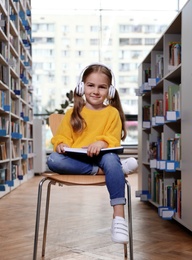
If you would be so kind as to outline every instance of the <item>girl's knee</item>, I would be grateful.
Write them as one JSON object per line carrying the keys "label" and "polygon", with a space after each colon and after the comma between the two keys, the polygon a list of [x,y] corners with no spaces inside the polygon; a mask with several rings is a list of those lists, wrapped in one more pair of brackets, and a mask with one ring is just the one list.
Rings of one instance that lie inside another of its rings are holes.
{"label": "girl's knee", "polygon": [[52,164],[50,165],[54,164],[55,165],[59,163],[61,159],[60,158],[60,154],[56,153],[58,152],[54,152],[52,153],[51,153],[47,159],[47,163],[48,165]]}
{"label": "girl's knee", "polygon": [[113,153],[108,153],[104,155],[103,158],[105,163],[113,164],[114,163],[120,162],[119,156],[117,154]]}

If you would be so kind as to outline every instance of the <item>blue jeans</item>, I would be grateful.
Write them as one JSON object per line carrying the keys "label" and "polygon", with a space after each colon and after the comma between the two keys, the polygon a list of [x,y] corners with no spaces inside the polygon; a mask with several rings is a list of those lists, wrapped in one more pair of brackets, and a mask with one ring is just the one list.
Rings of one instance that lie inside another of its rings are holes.
{"label": "blue jeans", "polygon": [[86,174],[90,175],[96,173],[99,167],[104,171],[105,175],[106,184],[110,197],[111,206],[120,205],[126,205],[125,192],[125,179],[120,159],[118,155],[114,153],[107,153],[101,156],[89,157],[83,154],[75,155],[71,155],[69,156],[64,154],[60,154],[56,152],[50,154],[47,160],[47,164],[50,170],[60,174]]}

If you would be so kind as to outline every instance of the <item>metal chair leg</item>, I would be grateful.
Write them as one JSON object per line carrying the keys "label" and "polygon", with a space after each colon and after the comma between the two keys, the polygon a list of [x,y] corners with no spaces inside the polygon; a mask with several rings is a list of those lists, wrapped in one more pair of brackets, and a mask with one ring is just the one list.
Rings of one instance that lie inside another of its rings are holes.
{"label": "metal chair leg", "polygon": [[35,232],[34,241],[33,258],[33,260],[36,260],[37,259],[37,255],[38,241],[39,229],[40,217],[41,205],[42,191],[43,183],[48,179],[46,178],[45,178],[41,180],[39,184],[38,191],[37,203],[36,218]]}
{"label": "metal chair leg", "polygon": [[42,251],[42,257],[44,257],[45,253],[46,242],[47,234],[47,232],[48,219],[49,211],[50,199],[51,185],[56,183],[51,181],[50,181],[47,187],[46,205],[45,212],[45,216],[44,227],[43,236]]}
{"label": "metal chair leg", "polygon": [[129,235],[129,250],[130,260],[133,260],[133,238],[132,223],[132,212],[131,197],[131,187],[128,181],[126,179],[127,192],[127,196],[128,202],[127,200],[128,208],[128,219]]}
{"label": "metal chair leg", "polygon": [[127,253],[127,244],[124,244],[124,259],[127,259],[128,254]]}

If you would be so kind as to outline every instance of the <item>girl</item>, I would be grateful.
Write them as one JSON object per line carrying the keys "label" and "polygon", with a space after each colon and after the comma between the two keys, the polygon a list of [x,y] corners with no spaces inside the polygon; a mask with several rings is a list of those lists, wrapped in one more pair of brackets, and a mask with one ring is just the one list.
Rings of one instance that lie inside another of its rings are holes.
{"label": "girl", "polygon": [[[120,243],[128,243],[128,228],[124,216],[124,205],[126,204],[125,193],[125,179],[122,165],[119,156],[115,153],[108,153],[101,155],[99,151],[103,148],[120,147],[120,141],[126,138],[125,119],[118,93],[112,83],[114,77],[111,70],[103,64],[91,64],[83,70],[80,76],[79,82],[75,90],[74,97],[74,107],[67,111],[57,131],[57,133],[51,140],[54,147],[54,151],[49,157],[47,162],[48,166],[51,170],[60,174],[98,174],[104,171],[106,180],[106,185],[109,192],[111,205],[113,208],[113,218],[111,232],[113,242]],[[87,155],[71,155],[65,154],[65,147],[80,148],[87,147]]]}

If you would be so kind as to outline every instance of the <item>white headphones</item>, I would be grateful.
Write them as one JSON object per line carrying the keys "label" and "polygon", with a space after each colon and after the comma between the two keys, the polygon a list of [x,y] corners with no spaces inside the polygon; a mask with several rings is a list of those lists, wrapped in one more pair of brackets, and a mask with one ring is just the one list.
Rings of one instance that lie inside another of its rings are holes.
{"label": "white headphones", "polygon": [[75,91],[79,96],[83,96],[84,94],[84,82],[82,81],[84,73],[88,67],[89,68],[91,66],[95,65],[99,65],[104,67],[108,69],[110,72],[112,77],[113,85],[111,84],[109,88],[109,93],[108,95],[110,99],[114,98],[115,96],[115,78],[113,72],[105,65],[101,63],[95,63],[91,64],[85,67],[80,74],[77,86],[76,87]]}

